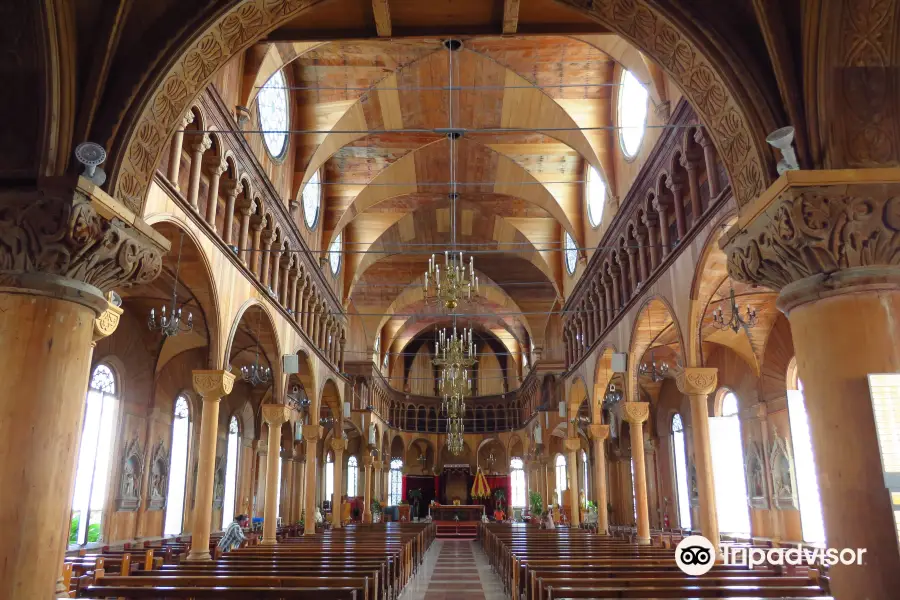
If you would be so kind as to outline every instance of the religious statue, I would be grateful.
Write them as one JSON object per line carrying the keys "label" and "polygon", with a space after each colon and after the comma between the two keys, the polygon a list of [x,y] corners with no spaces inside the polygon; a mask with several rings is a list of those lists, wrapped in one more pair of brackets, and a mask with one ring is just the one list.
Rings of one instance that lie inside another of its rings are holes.
{"label": "religious statue", "polygon": [[151,455],[148,502],[147,505],[147,511],[153,511],[163,510],[166,505],[168,480],[169,460],[169,453],[164,442],[161,438],[155,445]]}
{"label": "religious statue", "polygon": [[747,484],[748,502],[751,507],[756,508],[765,509],[769,508],[768,497],[766,490],[764,464],[759,444],[751,438],[748,444],[748,449],[745,461],[745,475]]}
{"label": "religious statue", "polygon": [[799,505],[796,493],[795,476],[791,449],[786,440],[778,435],[777,429],[773,428],[772,438],[773,442],[770,454],[770,461],[772,477],[773,498],[775,506],[778,510],[789,509],[797,509]]}
{"label": "religious statue", "polygon": [[119,489],[116,500],[116,511],[122,511],[133,512],[137,510],[140,504],[140,489],[143,472],[143,451],[137,437],[126,443],[121,471]]}

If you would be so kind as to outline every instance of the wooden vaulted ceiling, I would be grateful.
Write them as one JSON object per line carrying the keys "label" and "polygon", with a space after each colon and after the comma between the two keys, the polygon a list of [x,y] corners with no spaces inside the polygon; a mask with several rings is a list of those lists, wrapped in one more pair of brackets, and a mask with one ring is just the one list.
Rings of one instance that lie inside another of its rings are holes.
{"label": "wooden vaulted ceiling", "polygon": [[[445,250],[452,241],[449,193],[452,178],[458,183],[456,242],[473,253],[486,296],[469,308],[469,313],[504,315],[485,319],[484,326],[512,346],[543,336],[549,314],[563,296],[563,258],[558,249],[566,231],[584,246],[583,182],[588,165],[607,172],[613,150],[609,132],[578,130],[609,123],[615,61],[597,47],[591,27],[574,36],[460,37],[462,49],[452,53],[452,83],[463,88],[453,92],[452,111],[448,85],[451,79],[451,52],[442,44],[446,37],[389,40],[365,39],[318,43],[293,57],[303,38],[301,30],[287,26],[269,37],[293,44],[288,65],[294,118],[291,128],[316,131],[294,135],[298,155],[294,170],[294,192],[297,196],[317,170],[324,181],[322,250],[341,232],[347,253],[343,276],[345,308],[361,319],[369,341],[389,322],[387,343],[397,352],[420,331],[423,322],[439,326],[441,320],[422,300],[422,278],[430,252]],[[407,4],[390,1],[391,18],[395,28]],[[467,130],[453,145],[440,130],[452,127]],[[456,177],[451,178],[451,157]]]}

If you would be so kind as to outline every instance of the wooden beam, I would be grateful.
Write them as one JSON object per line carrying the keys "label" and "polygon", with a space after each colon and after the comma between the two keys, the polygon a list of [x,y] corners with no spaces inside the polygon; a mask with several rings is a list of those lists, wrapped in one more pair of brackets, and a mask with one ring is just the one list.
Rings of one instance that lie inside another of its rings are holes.
{"label": "wooden beam", "polygon": [[518,20],[519,16],[520,0],[504,0],[504,13],[503,18],[502,33],[506,35],[515,34],[518,28]]}
{"label": "wooden beam", "polygon": [[379,37],[391,37],[392,33],[392,28],[389,4],[389,0],[372,0],[376,29]]}

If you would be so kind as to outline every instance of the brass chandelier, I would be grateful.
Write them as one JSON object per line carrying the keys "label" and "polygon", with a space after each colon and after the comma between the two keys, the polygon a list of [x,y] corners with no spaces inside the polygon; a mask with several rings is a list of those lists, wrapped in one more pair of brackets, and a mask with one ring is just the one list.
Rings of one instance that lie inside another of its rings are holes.
{"label": "brass chandelier", "polygon": [[439,382],[440,393],[443,397],[442,411],[447,417],[448,421],[447,434],[447,446],[452,454],[457,454],[464,449],[464,419],[466,410],[465,397],[472,394],[472,384],[469,370],[477,363],[471,328],[464,330],[460,336],[455,326],[449,337],[446,328],[440,331],[435,342],[435,357],[432,362],[442,370]]}
{"label": "brass chandelier", "polygon": [[464,261],[463,252],[455,252],[445,251],[443,270],[438,263],[437,255],[433,254],[429,260],[425,276],[424,288],[426,299],[434,299],[448,309],[453,309],[457,307],[461,299],[471,300],[473,292],[478,295],[478,279],[474,271],[474,258],[470,256],[467,265]]}

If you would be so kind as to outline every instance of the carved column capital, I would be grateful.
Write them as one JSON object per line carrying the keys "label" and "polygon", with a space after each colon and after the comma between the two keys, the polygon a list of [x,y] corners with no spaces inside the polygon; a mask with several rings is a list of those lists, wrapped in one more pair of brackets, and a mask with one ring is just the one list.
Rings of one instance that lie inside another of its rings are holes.
{"label": "carved column capital", "polygon": [[228,164],[224,158],[217,156],[204,157],[204,165],[213,175],[220,176],[228,169]]}
{"label": "carved column capital", "polygon": [[898,282],[897,266],[900,253],[900,177],[892,171],[869,169],[858,171],[791,171],[786,173],[760,197],[749,213],[720,242],[728,257],[728,271],[732,278],[782,292],[777,305],[787,312],[796,305],[830,295],[840,294],[850,287],[897,286]]}
{"label": "carved column capital", "polygon": [[338,455],[344,452],[347,448],[348,444],[348,440],[341,438],[335,438],[331,440],[331,447],[334,452]]}
{"label": "carved column capital", "polygon": [[221,370],[193,370],[193,388],[199,395],[206,399],[221,398],[231,393],[235,379],[235,375],[227,371]]}
{"label": "carved column capital", "polygon": [[714,391],[717,385],[717,368],[702,368],[690,367],[677,372],[675,377],[677,386],[681,393],[687,395],[708,395]]}
{"label": "carved column capital", "polygon": [[95,310],[98,316],[108,310],[108,301],[103,295],[111,289],[152,282],[162,271],[162,256],[170,247],[168,240],[150,227],[124,206],[84,178],[62,177],[45,179],[40,189],[0,193],[0,288],[16,288],[19,292],[27,290],[39,295],[62,298],[83,304]]}
{"label": "carved column capital", "polygon": [[262,406],[262,415],[264,420],[271,428],[275,428],[290,420],[292,409],[286,405],[278,404],[266,404]]}
{"label": "carved column capital", "polygon": [[625,420],[631,424],[640,424],[647,420],[649,416],[649,402],[624,402],[620,404],[623,408],[623,416]]}
{"label": "carved column capital", "polygon": [[374,464],[374,460],[372,456],[368,452],[364,452],[362,456],[362,465],[367,469],[371,468]]}
{"label": "carved column capital", "polygon": [[243,192],[243,184],[239,180],[231,179],[229,178],[221,183],[221,188],[226,195],[227,196],[235,197],[239,195]]}
{"label": "carved column capital", "polygon": [[595,424],[589,425],[589,432],[591,439],[602,441],[609,437],[610,429],[609,425]]}
{"label": "carved column capital", "polygon": [[193,140],[189,148],[193,153],[202,154],[211,148],[212,144],[212,140],[208,133],[203,133],[197,138]]}
{"label": "carved column capital", "polygon": [[581,442],[580,438],[576,436],[577,437],[566,438],[564,441],[564,446],[567,452],[575,452],[581,448]]}
{"label": "carved column capital", "polygon": [[324,437],[324,428],[319,425],[303,425],[302,427],[303,439],[308,442],[314,442]]}

